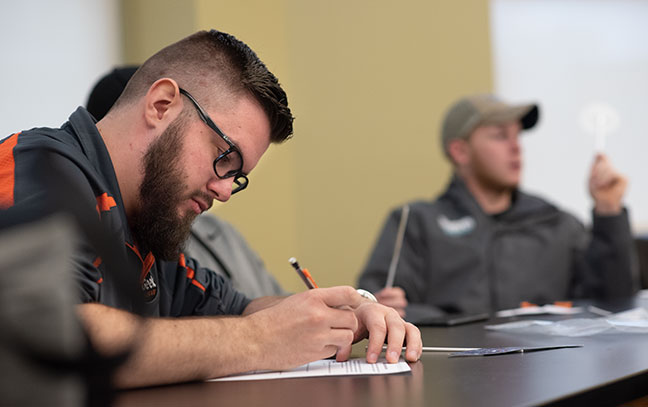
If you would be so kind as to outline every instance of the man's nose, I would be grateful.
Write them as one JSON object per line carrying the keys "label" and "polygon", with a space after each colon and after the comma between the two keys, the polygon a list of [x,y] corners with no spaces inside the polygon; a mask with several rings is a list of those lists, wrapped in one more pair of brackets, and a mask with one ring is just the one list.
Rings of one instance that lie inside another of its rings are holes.
{"label": "man's nose", "polygon": [[217,177],[213,177],[209,182],[207,186],[210,191],[214,193],[215,199],[221,202],[225,202],[229,200],[232,192],[232,188],[234,177],[223,179]]}
{"label": "man's nose", "polygon": [[518,152],[521,150],[520,137],[516,134],[513,134],[509,135],[509,143],[513,151]]}

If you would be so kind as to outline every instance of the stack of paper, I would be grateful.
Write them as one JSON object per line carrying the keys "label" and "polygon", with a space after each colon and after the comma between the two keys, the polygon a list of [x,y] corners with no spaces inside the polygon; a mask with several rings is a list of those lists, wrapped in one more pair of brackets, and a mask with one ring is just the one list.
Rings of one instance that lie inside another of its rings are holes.
{"label": "stack of paper", "polygon": [[256,371],[220,378],[208,380],[211,381],[229,381],[262,380],[310,377],[335,376],[360,375],[381,375],[408,372],[412,371],[408,364],[402,359],[397,363],[387,363],[384,358],[373,364],[368,364],[364,358],[356,358],[343,362],[338,362],[329,359],[312,362],[291,370],[283,371]]}

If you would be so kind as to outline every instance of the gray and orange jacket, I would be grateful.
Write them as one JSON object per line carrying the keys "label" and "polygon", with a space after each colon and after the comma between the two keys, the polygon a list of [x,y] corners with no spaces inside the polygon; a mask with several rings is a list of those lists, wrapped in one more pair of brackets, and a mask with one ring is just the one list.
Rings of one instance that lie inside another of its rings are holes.
{"label": "gray and orange jacket", "polygon": [[[132,238],[123,205],[119,187],[109,153],[91,115],[80,106],[60,129],[36,128],[11,135],[0,142],[0,207],[5,208],[37,201],[45,198],[34,170],[39,164],[39,158],[44,153],[55,162],[65,177],[66,182],[73,182],[82,193],[75,199],[95,209],[110,237],[122,241],[127,271],[138,274],[145,305],[143,314],[147,316],[232,315],[241,314],[250,301],[247,297],[233,289],[229,281],[208,269],[202,268],[193,259],[180,255],[178,262],[159,261],[155,259],[152,253],[141,253]],[[75,277],[79,284],[80,302],[96,302],[129,311],[133,311],[132,300],[116,289],[116,277],[107,272],[102,260],[88,244],[81,243],[73,259]]]}

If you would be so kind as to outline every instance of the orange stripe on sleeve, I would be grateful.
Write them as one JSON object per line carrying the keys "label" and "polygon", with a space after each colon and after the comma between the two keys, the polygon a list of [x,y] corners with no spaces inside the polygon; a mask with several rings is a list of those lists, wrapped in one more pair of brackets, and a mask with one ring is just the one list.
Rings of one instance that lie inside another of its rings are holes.
{"label": "orange stripe on sleeve", "polygon": [[186,262],[185,257],[183,253],[180,253],[179,258],[179,265],[184,268],[186,268]]}
{"label": "orange stripe on sleeve", "polygon": [[13,150],[17,143],[18,137],[20,133],[17,133],[4,140],[0,146],[0,208],[8,208],[14,205],[15,168],[15,162]]}
{"label": "orange stripe on sleeve", "polygon": [[196,280],[192,280],[191,283],[199,288],[203,291],[205,291],[206,290],[204,286]]}
{"label": "orange stripe on sleeve", "polygon": [[187,278],[192,279],[193,279],[195,275],[195,271],[187,266],[185,257],[183,253],[180,253],[178,262],[179,266],[185,269],[186,269],[187,274]]}
{"label": "orange stripe on sleeve", "polygon": [[201,283],[194,279],[195,275],[195,271],[191,268],[186,265],[186,260],[184,254],[181,253],[179,257],[178,264],[180,266],[186,270],[186,276],[190,281],[191,279],[191,284],[195,285],[203,291],[207,290],[206,289]]}
{"label": "orange stripe on sleeve", "polygon": [[195,271],[192,269],[188,267],[186,267],[187,273],[187,278],[192,279],[193,279],[195,275]]}
{"label": "orange stripe on sleeve", "polygon": [[98,257],[94,260],[93,265],[94,267],[98,267],[102,264],[102,260],[101,257]]}
{"label": "orange stripe on sleeve", "polygon": [[112,207],[116,207],[116,203],[113,197],[108,195],[107,193],[103,193],[103,194],[96,197],[97,205],[96,207],[98,212],[109,211]]}

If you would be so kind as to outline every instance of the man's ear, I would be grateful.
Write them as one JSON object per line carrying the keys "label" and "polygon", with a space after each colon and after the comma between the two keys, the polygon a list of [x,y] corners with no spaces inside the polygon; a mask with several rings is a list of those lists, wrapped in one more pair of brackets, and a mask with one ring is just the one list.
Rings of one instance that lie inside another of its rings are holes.
{"label": "man's ear", "polygon": [[178,85],[173,79],[167,78],[161,78],[152,84],[145,97],[145,118],[147,126],[154,128],[161,125],[165,128],[177,117],[182,110],[181,96]]}
{"label": "man's ear", "polygon": [[467,140],[461,139],[454,139],[447,145],[448,153],[453,162],[457,165],[464,165],[469,162],[470,159],[469,148]]}

